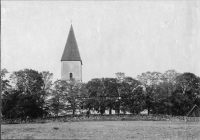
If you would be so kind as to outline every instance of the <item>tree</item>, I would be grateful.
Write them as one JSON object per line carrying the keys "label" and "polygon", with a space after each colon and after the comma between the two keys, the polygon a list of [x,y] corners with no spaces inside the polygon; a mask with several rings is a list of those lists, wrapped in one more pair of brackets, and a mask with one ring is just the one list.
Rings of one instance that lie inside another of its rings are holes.
{"label": "tree", "polygon": [[17,110],[19,109],[15,109],[17,108],[18,95],[21,93],[18,91],[14,90],[10,92],[7,92],[7,91],[3,94],[2,95],[2,113],[3,117],[9,119],[13,119],[17,117],[19,117],[17,116],[21,113]]}
{"label": "tree", "polygon": [[140,81],[137,80],[130,77],[126,77],[128,78],[125,78],[125,82],[129,84],[130,86],[131,92],[129,94],[129,108],[130,112],[138,114],[139,113],[144,110],[146,104],[145,103],[145,93],[143,89],[143,87]]}
{"label": "tree", "polygon": [[150,110],[152,110],[153,109],[155,101],[156,101],[155,94],[156,85],[160,84],[162,81],[161,75],[162,75],[161,73],[157,72],[145,72],[147,73],[142,73],[142,75],[138,75],[137,77],[138,79],[142,84],[145,88],[146,94],[146,104],[148,111],[148,116],[150,112]]}
{"label": "tree", "polygon": [[48,71],[43,71],[42,73],[41,71],[42,78],[44,83],[42,87],[42,98],[46,99],[49,95],[51,92],[52,87],[53,83],[52,84],[53,73],[51,73]]}
{"label": "tree", "polygon": [[10,86],[9,81],[10,80],[4,79],[7,73],[10,73],[6,70],[8,69],[6,69],[5,68],[1,70],[1,87],[2,93],[6,91],[8,91],[9,88],[11,88],[11,84]]}
{"label": "tree", "polygon": [[65,90],[63,95],[67,102],[68,103],[70,104],[70,108],[72,108],[72,112],[73,116],[74,116],[77,109],[79,109],[80,111],[81,107],[82,100],[81,96],[81,92],[82,88],[81,90],[82,83],[79,81],[73,80],[69,80],[68,82],[67,80],[66,89],[67,90]]}
{"label": "tree", "polygon": [[109,109],[109,113],[111,116],[112,112],[111,113],[112,109],[117,109],[116,106],[116,102],[118,98],[118,94],[117,85],[118,87],[117,79],[115,78],[102,78],[102,82],[104,91],[106,98],[105,103],[105,107]]}
{"label": "tree", "polygon": [[115,74],[118,81],[121,82],[123,81],[125,77],[125,73],[123,72],[119,72]]}
{"label": "tree", "polygon": [[16,109],[19,113],[19,117],[22,118],[26,118],[28,116],[31,118],[36,118],[41,117],[39,118],[43,117],[43,115],[47,113],[42,107],[42,105],[40,101],[37,96],[32,95],[30,94],[26,94],[20,93],[18,96],[17,104]]}
{"label": "tree", "polygon": [[180,75],[176,78],[177,91],[178,90],[179,90],[184,94],[189,92],[194,93],[199,93],[199,79],[195,74],[191,73],[184,73]]}
{"label": "tree", "polygon": [[21,114],[35,118],[38,117],[42,117],[45,112],[42,107],[44,102],[42,98],[41,97],[42,92],[41,92],[44,82],[40,73],[34,70],[28,69],[23,69],[25,70],[16,71],[11,74],[11,80],[14,84],[15,88],[16,91],[20,93],[18,96],[17,105],[16,104],[17,109],[20,113]]}
{"label": "tree", "polygon": [[67,82],[64,80],[58,80],[54,82],[54,87],[51,93],[51,97],[49,101],[50,107],[50,111],[57,116],[58,116],[60,112],[61,114],[66,106],[64,98],[63,99],[64,93],[67,89]]}
{"label": "tree", "polygon": [[131,98],[131,103],[129,104],[130,112],[132,112],[138,114],[145,109],[146,104],[145,99],[146,95],[145,97],[145,93],[142,86],[140,85],[139,85],[132,90],[130,98]]}
{"label": "tree", "polygon": [[118,86],[117,85],[118,90],[119,98],[117,101],[118,107],[118,115],[120,111],[120,107],[125,113],[125,111],[129,111],[133,113],[138,113],[143,110],[145,104],[144,103],[144,96],[143,87],[141,86],[141,82],[137,80],[132,78],[133,77],[126,77],[124,73],[123,72],[120,72],[116,73],[117,80]]}
{"label": "tree", "polygon": [[13,84],[14,82],[15,86],[16,89],[21,91],[25,93],[23,94],[37,94],[37,95],[41,94],[42,89],[44,82],[42,78],[42,74],[37,71],[30,69],[26,69],[22,70],[16,71],[11,74],[11,79]]}
{"label": "tree", "polygon": [[89,109],[89,110],[93,108],[94,109],[99,112],[102,116],[105,111],[106,107],[105,101],[106,99],[105,89],[102,83],[102,79],[100,79],[96,78],[91,80],[86,84],[86,88],[88,92],[88,98],[85,102],[85,107]]}
{"label": "tree", "polygon": [[185,115],[195,104],[199,106],[200,104],[200,98],[199,100],[200,92],[200,87],[199,89],[200,82],[199,77],[192,73],[184,73],[176,77],[176,90],[173,94],[172,96],[172,100],[173,108],[172,113],[178,115]]}
{"label": "tree", "polygon": [[117,80],[117,85],[118,83],[117,88],[118,94],[118,98],[116,102],[116,109],[119,116],[120,112],[121,109],[125,111],[125,104],[123,104],[121,96],[122,92],[121,92],[123,88],[122,87],[123,84],[122,84],[125,78],[125,73],[123,72],[117,72],[119,73],[115,73]]}
{"label": "tree", "polygon": [[132,113],[138,113],[143,110],[144,106],[144,97],[143,87],[142,87],[140,82],[139,81],[134,79],[130,77],[125,77],[123,81],[119,83],[119,85],[121,101],[120,100],[121,106],[123,111],[128,111]]}
{"label": "tree", "polygon": [[42,79],[44,83],[42,87],[41,94],[41,99],[43,102],[43,104],[42,105],[44,110],[48,111],[49,109],[49,101],[48,99],[52,91],[53,82],[52,84],[53,73],[51,73],[48,71],[43,71],[42,73],[41,71]]}
{"label": "tree", "polygon": [[120,98],[119,102],[120,104],[120,108],[123,112],[127,111],[131,111],[129,109],[129,105],[130,95],[132,94],[130,94],[132,91],[131,85],[128,83],[124,81],[120,83],[119,84],[118,89],[120,96],[119,94]]}
{"label": "tree", "polygon": [[171,100],[173,92],[175,92],[176,88],[175,86],[176,82],[176,80],[175,82],[177,76],[180,75],[179,73],[174,70],[170,70],[166,71],[163,75],[162,73],[162,81],[164,81],[160,83],[158,87],[157,92],[159,92],[159,97],[156,97],[160,99],[160,103],[158,103],[158,107],[159,106],[157,109],[159,113],[166,114],[172,114],[171,110],[172,106]]}

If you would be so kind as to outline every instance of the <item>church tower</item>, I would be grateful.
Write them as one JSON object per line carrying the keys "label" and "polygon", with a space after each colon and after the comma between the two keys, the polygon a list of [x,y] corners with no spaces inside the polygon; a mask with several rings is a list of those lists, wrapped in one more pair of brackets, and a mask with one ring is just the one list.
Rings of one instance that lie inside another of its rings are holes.
{"label": "church tower", "polygon": [[73,79],[77,80],[82,81],[82,62],[79,51],[75,36],[72,25],[71,26],[67,40],[64,50],[61,60],[61,80],[68,80]]}

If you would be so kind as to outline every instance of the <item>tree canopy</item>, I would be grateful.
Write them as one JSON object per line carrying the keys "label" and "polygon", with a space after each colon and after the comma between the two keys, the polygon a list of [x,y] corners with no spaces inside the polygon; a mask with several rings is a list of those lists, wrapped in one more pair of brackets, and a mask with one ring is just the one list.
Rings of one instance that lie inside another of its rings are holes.
{"label": "tree canopy", "polygon": [[195,105],[200,106],[200,77],[188,72],[184,73],[179,73],[174,70],[169,70],[163,73],[157,72],[145,72],[135,78],[125,76],[125,73],[121,72],[116,73],[116,78],[98,78],[92,79],[86,83],[83,83],[74,79],[68,81],[59,79],[53,82],[53,74],[48,71],[39,72],[31,69],[26,69],[12,72],[8,81],[7,74],[9,73],[6,68],[1,70],[2,102],[2,116],[9,119],[21,118],[29,116],[29,117],[34,118],[43,117],[49,115],[56,116],[70,114],[74,115],[77,113],[81,113],[85,110],[90,111],[96,111],[102,115],[108,110],[110,115],[114,109],[116,114],[118,114],[127,112],[137,114],[146,109],[147,109],[149,114],[185,115]]}

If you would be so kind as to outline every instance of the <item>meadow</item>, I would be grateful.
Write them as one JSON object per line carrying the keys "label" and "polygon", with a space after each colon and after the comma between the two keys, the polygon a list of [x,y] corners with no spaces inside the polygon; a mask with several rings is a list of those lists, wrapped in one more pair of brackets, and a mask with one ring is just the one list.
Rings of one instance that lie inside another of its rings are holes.
{"label": "meadow", "polygon": [[130,139],[143,140],[200,140],[200,122],[194,122],[172,121],[128,121],[77,121],[59,122],[57,121],[45,123],[33,123],[11,124],[3,124],[1,127],[1,138],[4,139],[86,139],[107,140],[120,140],[125,139],[132,140]]}

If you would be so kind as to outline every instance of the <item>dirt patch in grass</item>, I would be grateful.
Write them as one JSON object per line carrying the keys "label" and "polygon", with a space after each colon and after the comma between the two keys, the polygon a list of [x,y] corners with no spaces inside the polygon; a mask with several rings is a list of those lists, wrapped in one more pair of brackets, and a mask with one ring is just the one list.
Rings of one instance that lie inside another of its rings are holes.
{"label": "dirt patch in grass", "polygon": [[2,125],[2,139],[11,139],[15,138],[16,139],[100,139],[115,139],[119,140],[124,139],[144,139],[142,140],[149,139],[156,139],[160,140],[165,139],[174,139],[178,140],[195,139],[200,139],[200,122],[183,122],[151,121],[96,121],[94,122],[91,121],[87,122],[57,122],[41,124],[24,124],[6,125]]}
{"label": "dirt patch in grass", "polygon": [[58,130],[60,128],[56,127],[53,127],[54,130]]}

